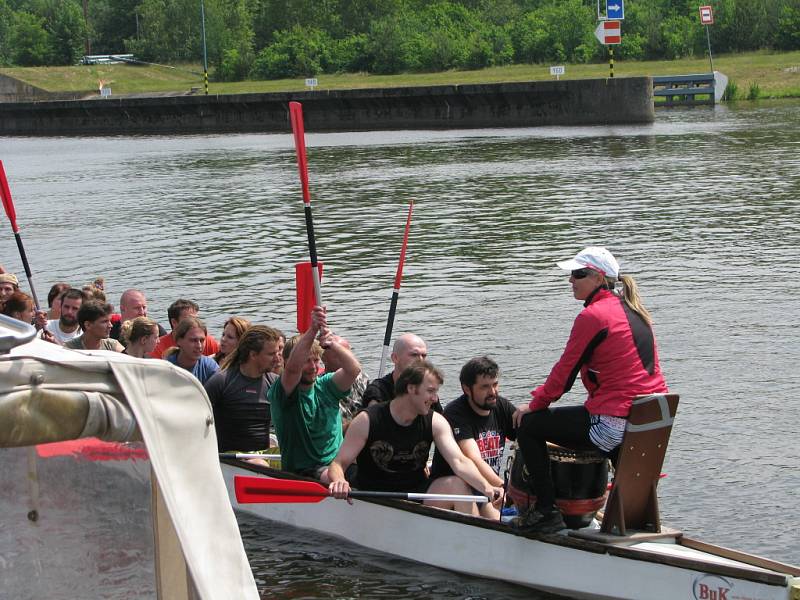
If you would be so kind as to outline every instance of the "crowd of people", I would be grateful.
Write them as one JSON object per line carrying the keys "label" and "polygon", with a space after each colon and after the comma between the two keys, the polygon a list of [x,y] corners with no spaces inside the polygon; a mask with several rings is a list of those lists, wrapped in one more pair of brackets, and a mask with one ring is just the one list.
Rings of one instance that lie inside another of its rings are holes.
{"label": "crowd of people", "polygon": [[[120,297],[118,314],[106,300],[102,279],[82,288],[56,283],[48,295],[48,311],[36,311],[32,298],[20,290],[16,275],[0,271],[0,309],[4,314],[36,326],[45,340],[77,350],[119,351],[137,358],[162,359],[188,371],[203,384],[213,407],[220,452],[264,453],[271,447],[271,429],[275,429],[283,470],[321,480],[337,498],[348,498],[351,488],[487,497],[489,502],[426,500],[431,505],[497,520],[504,503],[502,465],[507,440],[516,440],[532,478],[536,502],[511,523],[522,531],[551,532],[565,527],[555,503],[546,442],[577,448],[591,448],[615,460],[634,396],[668,391],[660,367],[649,314],[642,304],[633,278],[621,274],[616,259],[603,247],[590,247],[557,265],[568,272],[574,298],[585,303],[573,326],[565,351],[544,383],[533,390],[531,403],[517,407],[499,394],[500,367],[488,356],[474,357],[464,364],[459,375],[462,395],[442,407],[438,394],[445,376],[429,361],[427,343],[419,336],[408,332],[396,338],[391,355],[394,370],[370,382],[346,340],[328,329],[326,307],[314,306],[308,330],[287,339],[280,330],[233,316],[225,322],[219,343],[207,330],[195,301],[178,299],[167,308],[169,332],[147,314],[147,298],[141,290],[128,289]],[[584,405],[553,408],[549,405],[570,390],[578,374],[589,395]]]}

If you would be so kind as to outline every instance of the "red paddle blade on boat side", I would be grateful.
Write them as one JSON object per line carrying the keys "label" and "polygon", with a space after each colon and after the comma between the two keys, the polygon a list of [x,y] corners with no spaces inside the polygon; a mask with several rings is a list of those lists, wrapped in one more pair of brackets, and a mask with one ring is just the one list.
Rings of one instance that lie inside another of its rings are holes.
{"label": "red paddle blade on boat side", "polygon": [[329,490],[323,485],[310,481],[291,480],[235,475],[234,484],[236,499],[240,504],[255,503],[284,503],[288,502],[303,503],[316,503],[330,496]]}

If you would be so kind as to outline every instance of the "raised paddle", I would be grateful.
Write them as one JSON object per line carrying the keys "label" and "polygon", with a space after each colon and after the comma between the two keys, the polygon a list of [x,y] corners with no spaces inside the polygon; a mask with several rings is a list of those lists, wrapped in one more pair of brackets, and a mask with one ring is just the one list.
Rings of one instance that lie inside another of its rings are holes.
{"label": "raised paddle", "polygon": [[400,289],[401,282],[407,247],[414,202],[410,201],[409,206],[403,241],[394,283],[385,333],[383,346],[378,373],[380,379],[384,374],[386,359],[388,355],[390,342]]}
{"label": "raised paddle", "polygon": [[297,157],[298,167],[302,190],[311,266],[317,306],[322,306],[321,287],[317,264],[318,263],[311,207],[311,201],[308,180],[308,174],[302,106],[299,102],[293,101],[289,103],[291,125],[293,133]]}
{"label": "raised paddle", "polygon": [[[240,503],[315,503],[332,496],[328,488],[318,483],[311,481],[281,479],[234,475],[234,483],[236,499]],[[485,503],[490,501],[487,497],[478,495],[437,494],[371,491],[351,490],[349,498],[384,498],[412,500],[432,500]]]}
{"label": "raised paddle", "polygon": [[34,302],[36,310],[40,311],[40,304],[33,284],[31,271],[19,231],[16,219],[16,213],[7,179],[2,161],[0,159],[0,194],[5,212],[9,219],[16,241]]}

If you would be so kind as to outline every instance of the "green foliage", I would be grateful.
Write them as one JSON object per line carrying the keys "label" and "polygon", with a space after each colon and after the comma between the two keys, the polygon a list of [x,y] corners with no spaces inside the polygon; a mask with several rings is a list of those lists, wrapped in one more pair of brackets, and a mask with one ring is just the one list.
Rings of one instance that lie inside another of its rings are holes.
{"label": "green foliage", "polygon": [[747,98],[749,100],[757,100],[761,95],[761,91],[760,87],[757,82],[750,82]]}
{"label": "green foliage", "polygon": [[729,80],[723,93],[722,100],[725,101],[734,102],[738,98],[739,94],[738,86],[734,80]]}
{"label": "green foliage", "polygon": [[137,23],[139,0],[92,0],[89,26],[91,30],[92,48],[92,54],[103,54],[122,53],[127,49],[126,40],[134,40],[138,38]]}
{"label": "green foliage", "polygon": [[670,59],[674,59],[693,56],[694,52],[695,41],[694,37],[697,33],[698,29],[689,17],[674,16],[664,21],[661,26],[661,33],[663,41],[663,51],[666,58]]}
{"label": "green foliage", "polygon": [[587,62],[596,56],[600,48],[594,37],[595,17],[592,8],[577,0],[566,0],[562,2],[544,5],[538,9],[527,13],[520,19],[508,26],[515,51],[515,57],[518,61],[534,63],[571,61],[572,62]]}
{"label": "green foliage", "polygon": [[275,35],[275,42],[262,50],[256,57],[251,74],[253,78],[271,79],[287,77],[310,77],[319,74],[327,67],[332,64],[330,52],[332,41],[329,35],[320,29],[312,28],[305,28],[298,25],[287,31],[279,32]]}
{"label": "green foliage", "polygon": [[786,50],[793,50],[800,49],[800,1],[797,6],[786,6],[782,7],[778,20],[777,30],[775,34],[775,44],[779,49]]}
{"label": "green foliage", "polygon": [[84,53],[84,42],[86,35],[85,23],[82,10],[77,3],[72,0],[52,0],[48,4],[48,12],[45,26],[50,34],[51,50],[48,64],[63,65],[76,64]]}
{"label": "green foliage", "polygon": [[50,54],[50,37],[44,27],[44,18],[25,12],[18,12],[15,16],[13,23],[13,34],[10,39],[12,63],[23,66],[41,66],[47,64]]}
{"label": "green foliage", "polygon": [[620,52],[620,58],[632,60],[641,60],[645,58],[646,52],[647,40],[644,35],[637,33],[623,35],[622,42],[619,46]]}
{"label": "green foliage", "polygon": [[[456,69],[472,69],[512,63],[585,63],[605,60],[606,51],[592,35],[597,24],[594,0],[89,0],[89,23],[84,23],[81,0],[0,0],[0,65],[73,64],[82,53],[87,31],[95,53],[133,52],[141,60],[163,63],[202,61],[203,53],[201,3],[205,11],[206,51],[217,80],[234,80],[246,77],[293,77],[340,72],[369,72],[379,74]],[[689,57],[705,53],[705,29],[700,25],[697,0],[627,0],[622,44],[615,49],[620,60],[633,60]],[[800,49],[800,0],[708,0],[714,9],[715,23],[710,29],[714,53],[765,48]]]}
{"label": "green foliage", "polygon": [[5,0],[0,0],[0,66],[10,65],[12,60],[12,49],[11,38],[13,30],[13,24],[14,14]]}

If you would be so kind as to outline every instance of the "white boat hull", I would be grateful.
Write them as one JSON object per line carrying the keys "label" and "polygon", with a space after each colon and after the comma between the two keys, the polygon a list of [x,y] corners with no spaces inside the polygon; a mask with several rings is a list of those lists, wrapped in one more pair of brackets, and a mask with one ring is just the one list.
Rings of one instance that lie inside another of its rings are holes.
{"label": "white boat hull", "polygon": [[[234,474],[253,475],[251,470],[224,463],[222,468],[234,508],[264,519],[340,537],[365,547],[456,572],[515,583],[571,598],[648,600],[710,599],[790,600],[793,584],[800,586],[800,579],[681,546],[672,539],[643,542],[622,548],[561,536],[535,539],[510,533],[508,528],[467,522],[473,520],[435,509],[400,510],[386,503],[354,500],[353,505],[330,498],[314,504],[292,503],[238,504],[234,495],[233,480]],[[740,570],[739,578],[731,574]]]}

